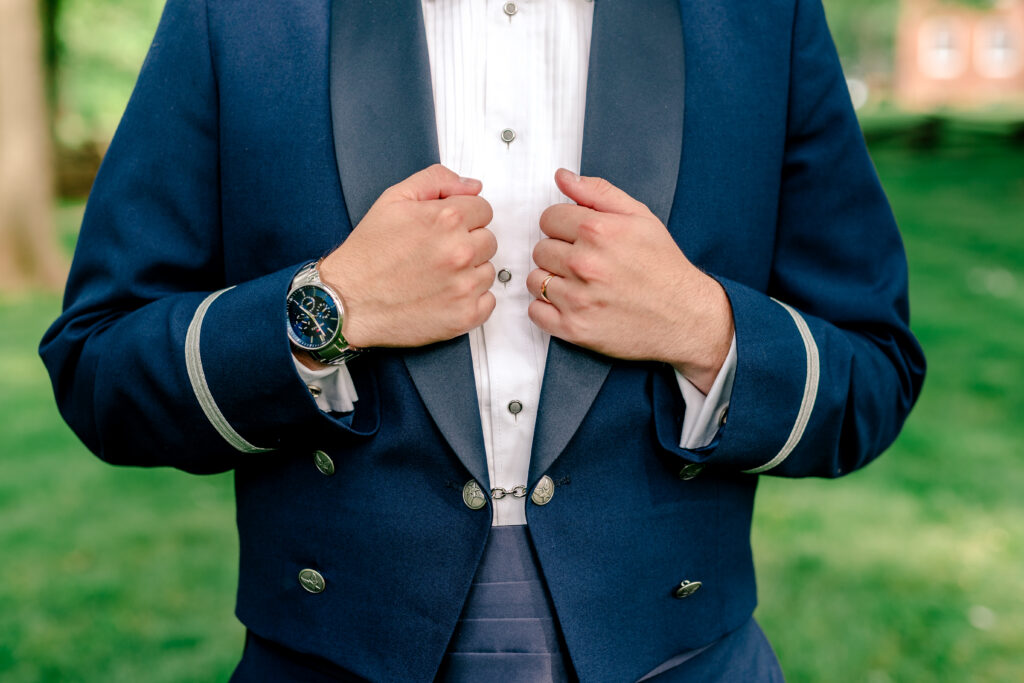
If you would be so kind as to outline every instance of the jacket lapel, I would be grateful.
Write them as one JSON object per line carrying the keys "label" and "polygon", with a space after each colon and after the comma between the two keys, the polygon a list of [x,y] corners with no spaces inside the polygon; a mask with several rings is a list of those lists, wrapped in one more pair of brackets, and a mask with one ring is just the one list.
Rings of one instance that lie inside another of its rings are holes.
{"label": "jacket lapel", "polygon": [[[676,189],[683,139],[684,78],[683,36],[679,0],[651,0],[641,10],[627,0],[603,0],[595,4],[588,78],[581,170],[582,175],[603,177],[647,205],[661,221],[667,225]],[[531,487],[563,451],[591,407],[611,367],[611,359],[584,350],[557,339],[552,339],[546,366],[531,459],[530,478]]]}
{"label": "jacket lapel", "polygon": [[[330,93],[335,150],[343,194],[352,226],[356,226],[383,190],[439,160],[428,54],[419,0],[333,0],[331,14]],[[424,404],[447,441],[474,478],[489,490],[486,462],[468,337],[463,335],[453,340],[406,352],[405,362]]]}

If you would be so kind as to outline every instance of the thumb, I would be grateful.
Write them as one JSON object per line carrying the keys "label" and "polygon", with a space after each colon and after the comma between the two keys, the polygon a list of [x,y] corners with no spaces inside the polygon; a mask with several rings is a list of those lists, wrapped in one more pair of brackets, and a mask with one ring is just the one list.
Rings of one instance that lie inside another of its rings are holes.
{"label": "thumb", "polygon": [[441,164],[435,164],[412,175],[386,190],[383,196],[391,195],[395,199],[423,201],[439,199],[455,195],[476,195],[482,190],[482,184],[478,179],[462,178],[454,172]]}
{"label": "thumb", "polygon": [[581,206],[588,207],[600,212],[630,215],[649,213],[646,206],[603,178],[595,177],[579,176],[566,169],[562,168],[555,173],[556,184],[561,192]]}

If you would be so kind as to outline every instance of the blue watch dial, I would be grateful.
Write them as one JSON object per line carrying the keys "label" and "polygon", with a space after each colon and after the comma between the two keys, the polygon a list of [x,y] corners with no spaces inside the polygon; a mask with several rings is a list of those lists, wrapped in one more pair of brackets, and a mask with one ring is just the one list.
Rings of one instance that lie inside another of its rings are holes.
{"label": "blue watch dial", "polygon": [[330,294],[322,288],[315,285],[305,285],[294,290],[288,298],[287,310],[289,327],[289,336],[296,345],[307,350],[317,350],[323,348],[336,339],[340,326],[340,310]]}

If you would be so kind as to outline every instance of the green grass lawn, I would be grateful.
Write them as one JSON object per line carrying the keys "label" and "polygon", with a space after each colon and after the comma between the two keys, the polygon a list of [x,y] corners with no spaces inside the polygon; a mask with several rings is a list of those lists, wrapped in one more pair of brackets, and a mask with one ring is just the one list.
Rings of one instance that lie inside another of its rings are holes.
{"label": "green grass lawn", "polygon": [[[1016,681],[1024,670],[1024,468],[1020,465],[1024,426],[1024,150],[1010,151],[991,142],[953,139],[944,149],[925,154],[876,145],[874,156],[904,232],[910,258],[914,325],[929,356],[930,372],[921,401],[896,446],[871,468],[837,481],[763,479],[754,526],[761,604],[757,615],[775,645],[790,682]],[[59,307],[53,297],[0,304],[0,681],[225,681],[241,650],[243,631],[232,615],[237,564],[230,476],[196,477],[173,471],[111,468],[90,456],[59,419],[34,345]],[[80,207],[59,210],[70,243]]]}
{"label": "green grass lawn", "polygon": [[1024,209],[1024,149],[1011,152],[992,141],[954,138],[944,150],[914,154],[898,147],[876,147],[872,153],[903,231],[910,264],[913,326],[928,354],[929,372],[922,397],[898,441],[885,456],[865,470],[838,481],[762,479],[754,531],[761,601],[758,613],[791,681],[1019,681],[1024,674],[1024,472],[1020,455],[1024,444]]}

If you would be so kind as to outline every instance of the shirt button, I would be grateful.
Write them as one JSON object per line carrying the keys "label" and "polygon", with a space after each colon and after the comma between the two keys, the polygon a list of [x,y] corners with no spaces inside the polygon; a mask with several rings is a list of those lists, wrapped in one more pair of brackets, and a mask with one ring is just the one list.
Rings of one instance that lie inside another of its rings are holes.
{"label": "shirt button", "polygon": [[503,10],[505,14],[511,18],[514,15],[518,12],[518,8],[515,2],[506,2],[503,6]]}
{"label": "shirt button", "polygon": [[499,282],[504,283],[508,283],[512,278],[512,274],[510,270],[503,268],[497,274],[497,278]]}
{"label": "shirt button", "polygon": [[521,401],[517,400],[513,400],[508,403],[507,408],[509,412],[513,415],[518,415],[523,409],[523,405]]}
{"label": "shirt button", "polygon": [[508,145],[509,144],[516,139],[516,133],[513,129],[507,128],[500,131],[500,139]]}

